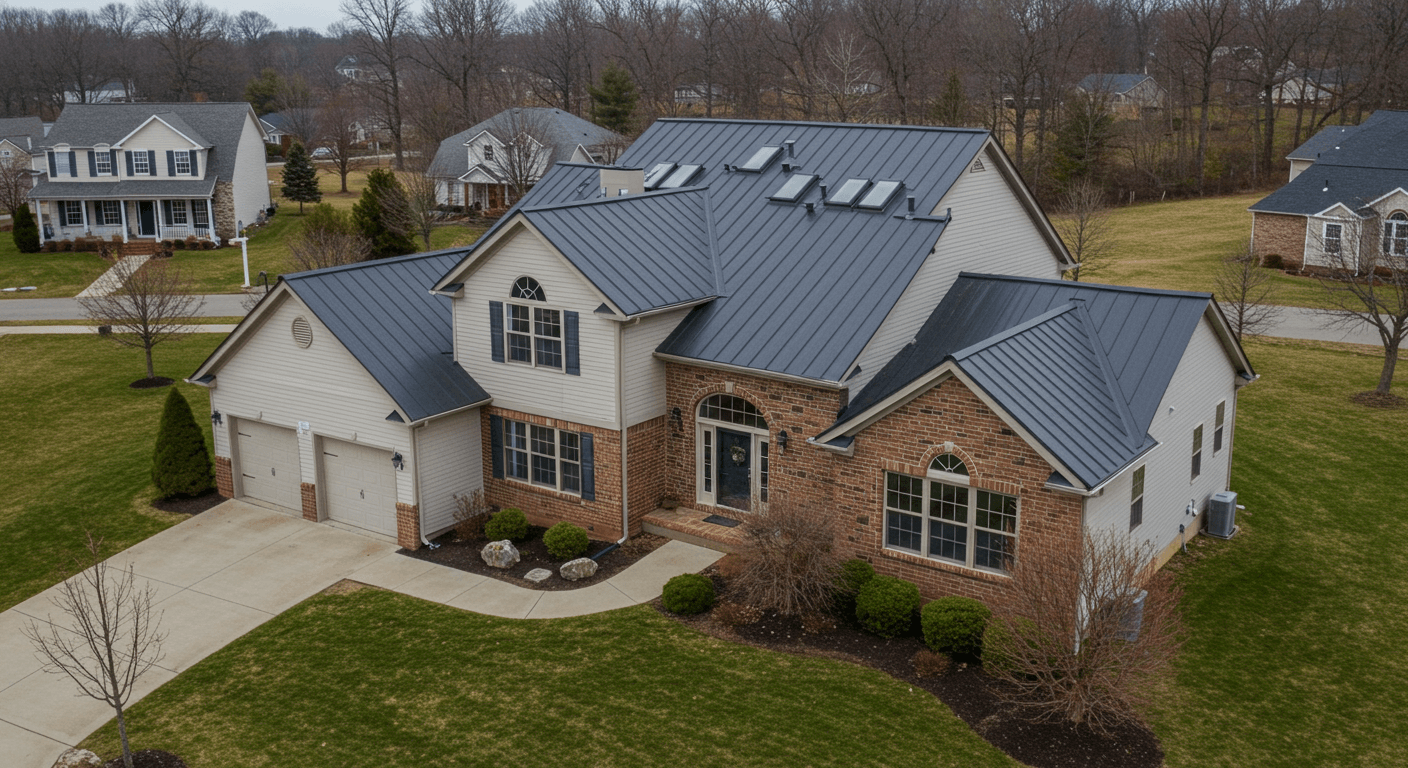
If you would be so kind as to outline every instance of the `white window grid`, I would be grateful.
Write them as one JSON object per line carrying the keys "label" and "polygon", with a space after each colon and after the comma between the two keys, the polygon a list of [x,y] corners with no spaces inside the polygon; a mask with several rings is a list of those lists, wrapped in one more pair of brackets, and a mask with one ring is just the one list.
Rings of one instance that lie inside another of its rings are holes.
{"label": "white window grid", "polygon": [[120,205],[118,201],[106,200],[101,202],[101,223],[106,226],[121,225],[122,219]]}
{"label": "white window grid", "polygon": [[96,173],[101,176],[112,175],[112,159],[111,154],[105,151],[95,151],[94,156]]}
{"label": "white window grid", "polygon": [[1145,466],[1141,465],[1134,472],[1132,478],[1130,513],[1130,531],[1142,524],[1142,519],[1145,483]]}
{"label": "white window grid", "polygon": [[174,151],[174,163],[176,175],[191,175],[191,154],[189,150]]}
{"label": "white window grid", "polygon": [[1193,436],[1191,467],[1191,476],[1190,481],[1195,479],[1201,475],[1201,461],[1202,457],[1204,425],[1200,424],[1194,429]]}
{"label": "white window grid", "polygon": [[927,479],[887,471],[884,495],[885,529],[884,548],[973,569],[1001,573],[1009,572],[1015,555],[1018,534],[1019,504],[1017,497],[967,486],[967,475],[932,470]]}
{"label": "white window grid", "polygon": [[184,226],[189,224],[187,204],[185,200],[172,200],[170,203],[172,222],[170,223],[174,226]]}
{"label": "white window grid", "polygon": [[53,154],[55,161],[56,174],[60,176],[69,176],[72,172],[69,160],[69,156],[67,152],[56,151]]}
{"label": "white window grid", "polygon": [[505,419],[503,430],[505,476],[510,479],[580,496],[582,480],[580,438],[578,433],[529,423]]}
{"label": "white window grid", "polygon": [[133,160],[133,171],[134,175],[149,175],[150,171],[149,158],[146,152],[141,150],[129,150],[129,153]]}
{"label": "white window grid", "polygon": [[82,203],[79,201],[63,201],[64,226],[81,226],[83,223],[83,218]]}
{"label": "white window grid", "polygon": [[1213,452],[1216,456],[1223,448],[1226,403],[1226,401],[1218,402],[1215,414],[1215,426],[1213,438]]}

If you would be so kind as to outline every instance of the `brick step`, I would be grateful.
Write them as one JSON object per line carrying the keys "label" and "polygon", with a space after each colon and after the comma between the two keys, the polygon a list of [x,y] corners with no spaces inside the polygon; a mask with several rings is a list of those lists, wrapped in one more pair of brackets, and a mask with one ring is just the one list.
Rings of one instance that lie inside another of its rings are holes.
{"label": "brick step", "polygon": [[118,245],[119,252],[122,256],[145,255],[149,256],[157,254],[157,245],[155,241],[147,240],[137,240]]}
{"label": "brick step", "polygon": [[[728,553],[742,551],[744,544],[740,528],[723,526],[704,522],[704,518],[717,512],[683,508],[672,510],[657,509],[643,518],[643,530],[648,533],[682,541],[714,550]],[[740,520],[747,513],[737,512],[725,516]]]}

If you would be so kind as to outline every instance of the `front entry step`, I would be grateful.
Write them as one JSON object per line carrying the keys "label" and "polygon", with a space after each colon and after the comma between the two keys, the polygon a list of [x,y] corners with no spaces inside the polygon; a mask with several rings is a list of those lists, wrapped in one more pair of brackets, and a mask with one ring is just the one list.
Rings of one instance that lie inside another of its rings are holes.
{"label": "front entry step", "polygon": [[[657,509],[643,518],[643,528],[645,532],[719,551],[729,553],[741,551],[745,543],[740,526],[730,527],[703,521],[717,512],[682,507],[674,510]],[[732,512],[725,516],[736,520],[744,517],[746,513]]]}

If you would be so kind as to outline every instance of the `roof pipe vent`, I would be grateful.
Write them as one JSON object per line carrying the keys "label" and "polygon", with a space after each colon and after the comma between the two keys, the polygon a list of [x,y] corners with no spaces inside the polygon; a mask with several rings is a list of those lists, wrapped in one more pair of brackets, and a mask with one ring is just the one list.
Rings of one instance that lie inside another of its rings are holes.
{"label": "roof pipe vent", "polygon": [[916,209],[916,200],[915,196],[911,195],[907,197],[907,205],[909,213],[914,213]]}
{"label": "roof pipe vent", "polygon": [[827,186],[825,183],[821,183],[819,188],[822,199],[825,200],[827,196]]}
{"label": "roof pipe vent", "polygon": [[805,205],[806,211],[808,215],[813,215],[815,208],[815,204],[811,202],[807,202]]}
{"label": "roof pipe vent", "polygon": [[723,166],[724,171],[727,173],[731,172],[731,169],[729,165],[730,164],[724,163]]}
{"label": "roof pipe vent", "polygon": [[792,164],[785,162],[782,165],[782,169],[784,173],[792,173]]}
{"label": "roof pipe vent", "polygon": [[795,156],[795,148],[796,140],[786,140],[784,143],[787,149],[787,153],[789,158]]}
{"label": "roof pipe vent", "polygon": [[952,215],[951,211],[952,211],[951,207],[947,207],[949,208],[946,208],[945,218],[951,220]]}

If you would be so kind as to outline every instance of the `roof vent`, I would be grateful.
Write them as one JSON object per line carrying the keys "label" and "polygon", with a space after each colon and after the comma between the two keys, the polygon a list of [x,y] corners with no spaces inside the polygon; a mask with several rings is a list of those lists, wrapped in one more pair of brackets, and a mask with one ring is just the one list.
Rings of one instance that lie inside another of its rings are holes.
{"label": "roof vent", "polygon": [[792,164],[785,162],[782,165],[782,169],[784,173],[792,173]]}
{"label": "roof vent", "polygon": [[301,348],[307,348],[311,345],[312,339],[312,331],[310,323],[303,316],[297,316],[292,323],[292,334],[295,341]]}
{"label": "roof vent", "polygon": [[916,197],[912,195],[907,197],[907,209],[909,213],[914,213],[916,209]]}
{"label": "roof vent", "polygon": [[790,158],[795,156],[795,148],[796,140],[786,140],[784,143],[787,149],[787,156]]}
{"label": "roof vent", "polygon": [[808,215],[813,214],[815,209],[814,203],[810,202],[805,203],[805,208]]}

